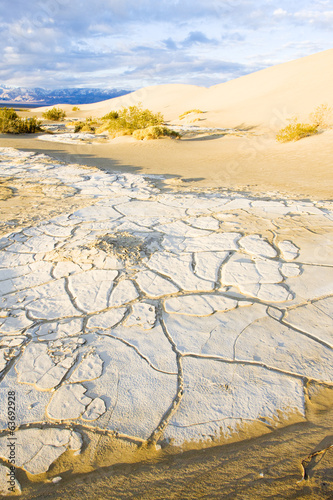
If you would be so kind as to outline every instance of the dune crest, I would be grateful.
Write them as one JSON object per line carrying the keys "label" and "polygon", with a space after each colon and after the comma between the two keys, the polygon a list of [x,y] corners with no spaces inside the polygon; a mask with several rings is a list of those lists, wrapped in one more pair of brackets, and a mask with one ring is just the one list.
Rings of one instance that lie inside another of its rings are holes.
{"label": "dune crest", "polygon": [[[92,104],[80,106],[80,112],[74,114],[82,117],[91,116],[101,117],[111,110],[115,110],[140,103],[155,112],[160,111],[164,114],[166,120],[173,122],[179,122],[179,116],[187,110],[198,109],[204,111],[197,123],[206,126],[213,126],[236,127],[241,125],[268,128],[272,130],[278,129],[285,125],[287,118],[297,114],[301,120],[305,120],[315,107],[323,103],[333,104],[332,90],[333,84],[333,48],[319,53],[270,67],[260,71],[223,83],[208,88],[191,85],[177,84],[158,85],[145,87],[124,96]],[[72,105],[61,105],[71,115]],[[35,111],[41,111],[48,108],[43,107]]]}

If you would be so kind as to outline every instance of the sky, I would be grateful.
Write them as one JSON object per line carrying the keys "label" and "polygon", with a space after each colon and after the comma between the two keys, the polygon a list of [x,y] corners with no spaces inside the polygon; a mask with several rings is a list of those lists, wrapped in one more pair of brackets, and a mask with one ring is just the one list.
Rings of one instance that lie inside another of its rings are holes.
{"label": "sky", "polygon": [[0,0],[0,83],[9,86],[55,88],[81,87],[112,88],[134,90],[145,86],[169,83],[193,84],[208,87],[280,63],[306,56],[332,47],[333,27],[333,0],[283,0],[279,1],[245,0]]}

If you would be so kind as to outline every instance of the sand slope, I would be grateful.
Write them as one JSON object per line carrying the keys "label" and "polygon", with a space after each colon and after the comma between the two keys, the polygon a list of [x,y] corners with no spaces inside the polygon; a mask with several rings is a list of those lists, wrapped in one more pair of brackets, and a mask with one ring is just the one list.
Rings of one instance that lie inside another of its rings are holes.
{"label": "sand slope", "polygon": [[333,50],[328,50],[320,53],[269,68],[210,88],[207,94],[197,99],[196,104],[200,109],[206,109],[210,111],[212,120],[223,120],[224,125],[232,127],[242,123],[250,125],[264,125],[274,129],[283,126],[285,117],[297,114],[302,120],[307,118],[308,114],[316,107],[323,103],[333,104],[332,88],[333,84]]}
{"label": "sand slope", "polygon": [[[154,111],[160,111],[164,114],[165,119],[178,122],[178,117],[183,112],[194,108],[198,108],[205,112],[197,123],[203,126],[217,126],[234,127],[242,125],[257,126],[275,130],[284,126],[286,118],[296,114],[303,120],[307,119],[308,115],[314,108],[323,103],[333,104],[333,48],[313,55],[271,67],[228,82],[219,84],[209,88],[188,85],[170,84],[146,87],[125,96],[104,101],[98,103],[80,106],[80,112],[73,115],[83,116],[101,116],[113,109],[140,103]],[[61,106],[70,112],[72,108],[71,104]]]}

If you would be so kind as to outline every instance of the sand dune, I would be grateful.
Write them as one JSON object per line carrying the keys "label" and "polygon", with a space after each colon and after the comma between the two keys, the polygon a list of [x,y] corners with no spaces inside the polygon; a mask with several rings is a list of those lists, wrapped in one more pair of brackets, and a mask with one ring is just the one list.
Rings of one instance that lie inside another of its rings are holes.
{"label": "sand dune", "polygon": [[[155,111],[160,111],[164,114],[165,119],[176,123],[180,114],[188,110],[198,108],[205,112],[197,123],[204,126],[235,127],[241,125],[261,127],[274,130],[281,128],[285,123],[286,118],[297,114],[301,120],[307,119],[308,115],[314,108],[323,103],[333,104],[333,48],[313,55],[278,65],[208,88],[189,85],[170,84],[146,87],[125,96],[92,104],[80,106],[80,112],[72,113],[79,116],[102,116],[110,110],[139,103]],[[72,105],[61,106],[71,115]]]}
{"label": "sand dune", "polygon": [[[186,136],[180,141],[137,141],[129,137],[115,139],[103,144],[84,144],[79,154],[77,145],[56,145],[29,137],[29,149],[50,152],[57,158],[69,162],[74,161],[113,171],[114,168],[154,174],[159,174],[193,183],[197,188],[220,187],[258,192],[275,191],[304,197],[331,198],[333,177],[332,166],[332,130],[328,130],[313,137],[289,144],[280,144],[275,139],[276,131],[287,124],[287,118],[296,115],[302,120],[307,120],[310,113],[323,102],[333,107],[333,49],[313,55],[279,65],[209,88],[187,85],[170,84],[146,87],[125,96],[88,105],[81,105],[79,111],[72,111],[72,105],[62,105],[69,117],[84,118],[90,116],[100,117],[110,111],[142,102],[143,106],[162,113],[171,124],[188,124],[193,117],[200,119],[194,124],[204,127],[250,127],[249,131],[241,136],[224,135]],[[0,145],[10,145],[14,147],[26,147],[26,138],[5,137]],[[179,120],[179,115],[185,111],[197,108],[205,112]],[[40,115],[45,108],[39,108],[30,113],[21,113],[23,116]]]}

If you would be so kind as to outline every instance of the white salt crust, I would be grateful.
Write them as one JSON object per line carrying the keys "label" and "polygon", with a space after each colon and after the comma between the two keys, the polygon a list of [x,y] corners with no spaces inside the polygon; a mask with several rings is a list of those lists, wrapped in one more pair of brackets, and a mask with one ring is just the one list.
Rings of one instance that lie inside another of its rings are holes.
{"label": "white salt crust", "polygon": [[[75,189],[73,196],[83,196],[90,200],[84,208],[17,230],[10,226],[0,241],[0,342],[1,398],[14,385],[17,392],[20,419],[17,426],[48,424],[44,428],[18,429],[15,434],[25,443],[17,465],[32,474],[44,473],[67,448],[79,453],[82,437],[70,427],[79,424],[93,429],[97,427],[138,440],[165,439],[180,446],[187,441],[213,440],[223,434],[226,438],[243,423],[265,419],[277,424],[280,418],[305,418],[304,377],[317,383],[332,384],[333,313],[333,243],[328,235],[309,231],[305,240],[302,231],[311,227],[311,215],[315,215],[317,224],[331,232],[333,227],[332,205],[323,203],[253,199],[237,194],[162,193],[145,178],[139,175],[101,172],[93,168],[61,164],[41,155],[0,147],[0,177],[13,177],[48,187],[61,184]],[[278,219],[269,236],[243,228],[236,220],[239,213],[249,229],[258,217],[266,220],[268,228]],[[110,234],[116,243],[108,249],[98,243]],[[6,438],[4,434],[0,439],[0,457],[6,458]],[[284,216],[296,212],[301,225],[295,230],[291,219]],[[0,410],[0,424],[3,431],[7,427],[5,410]],[[0,469],[0,489],[7,468],[3,465]]]}

